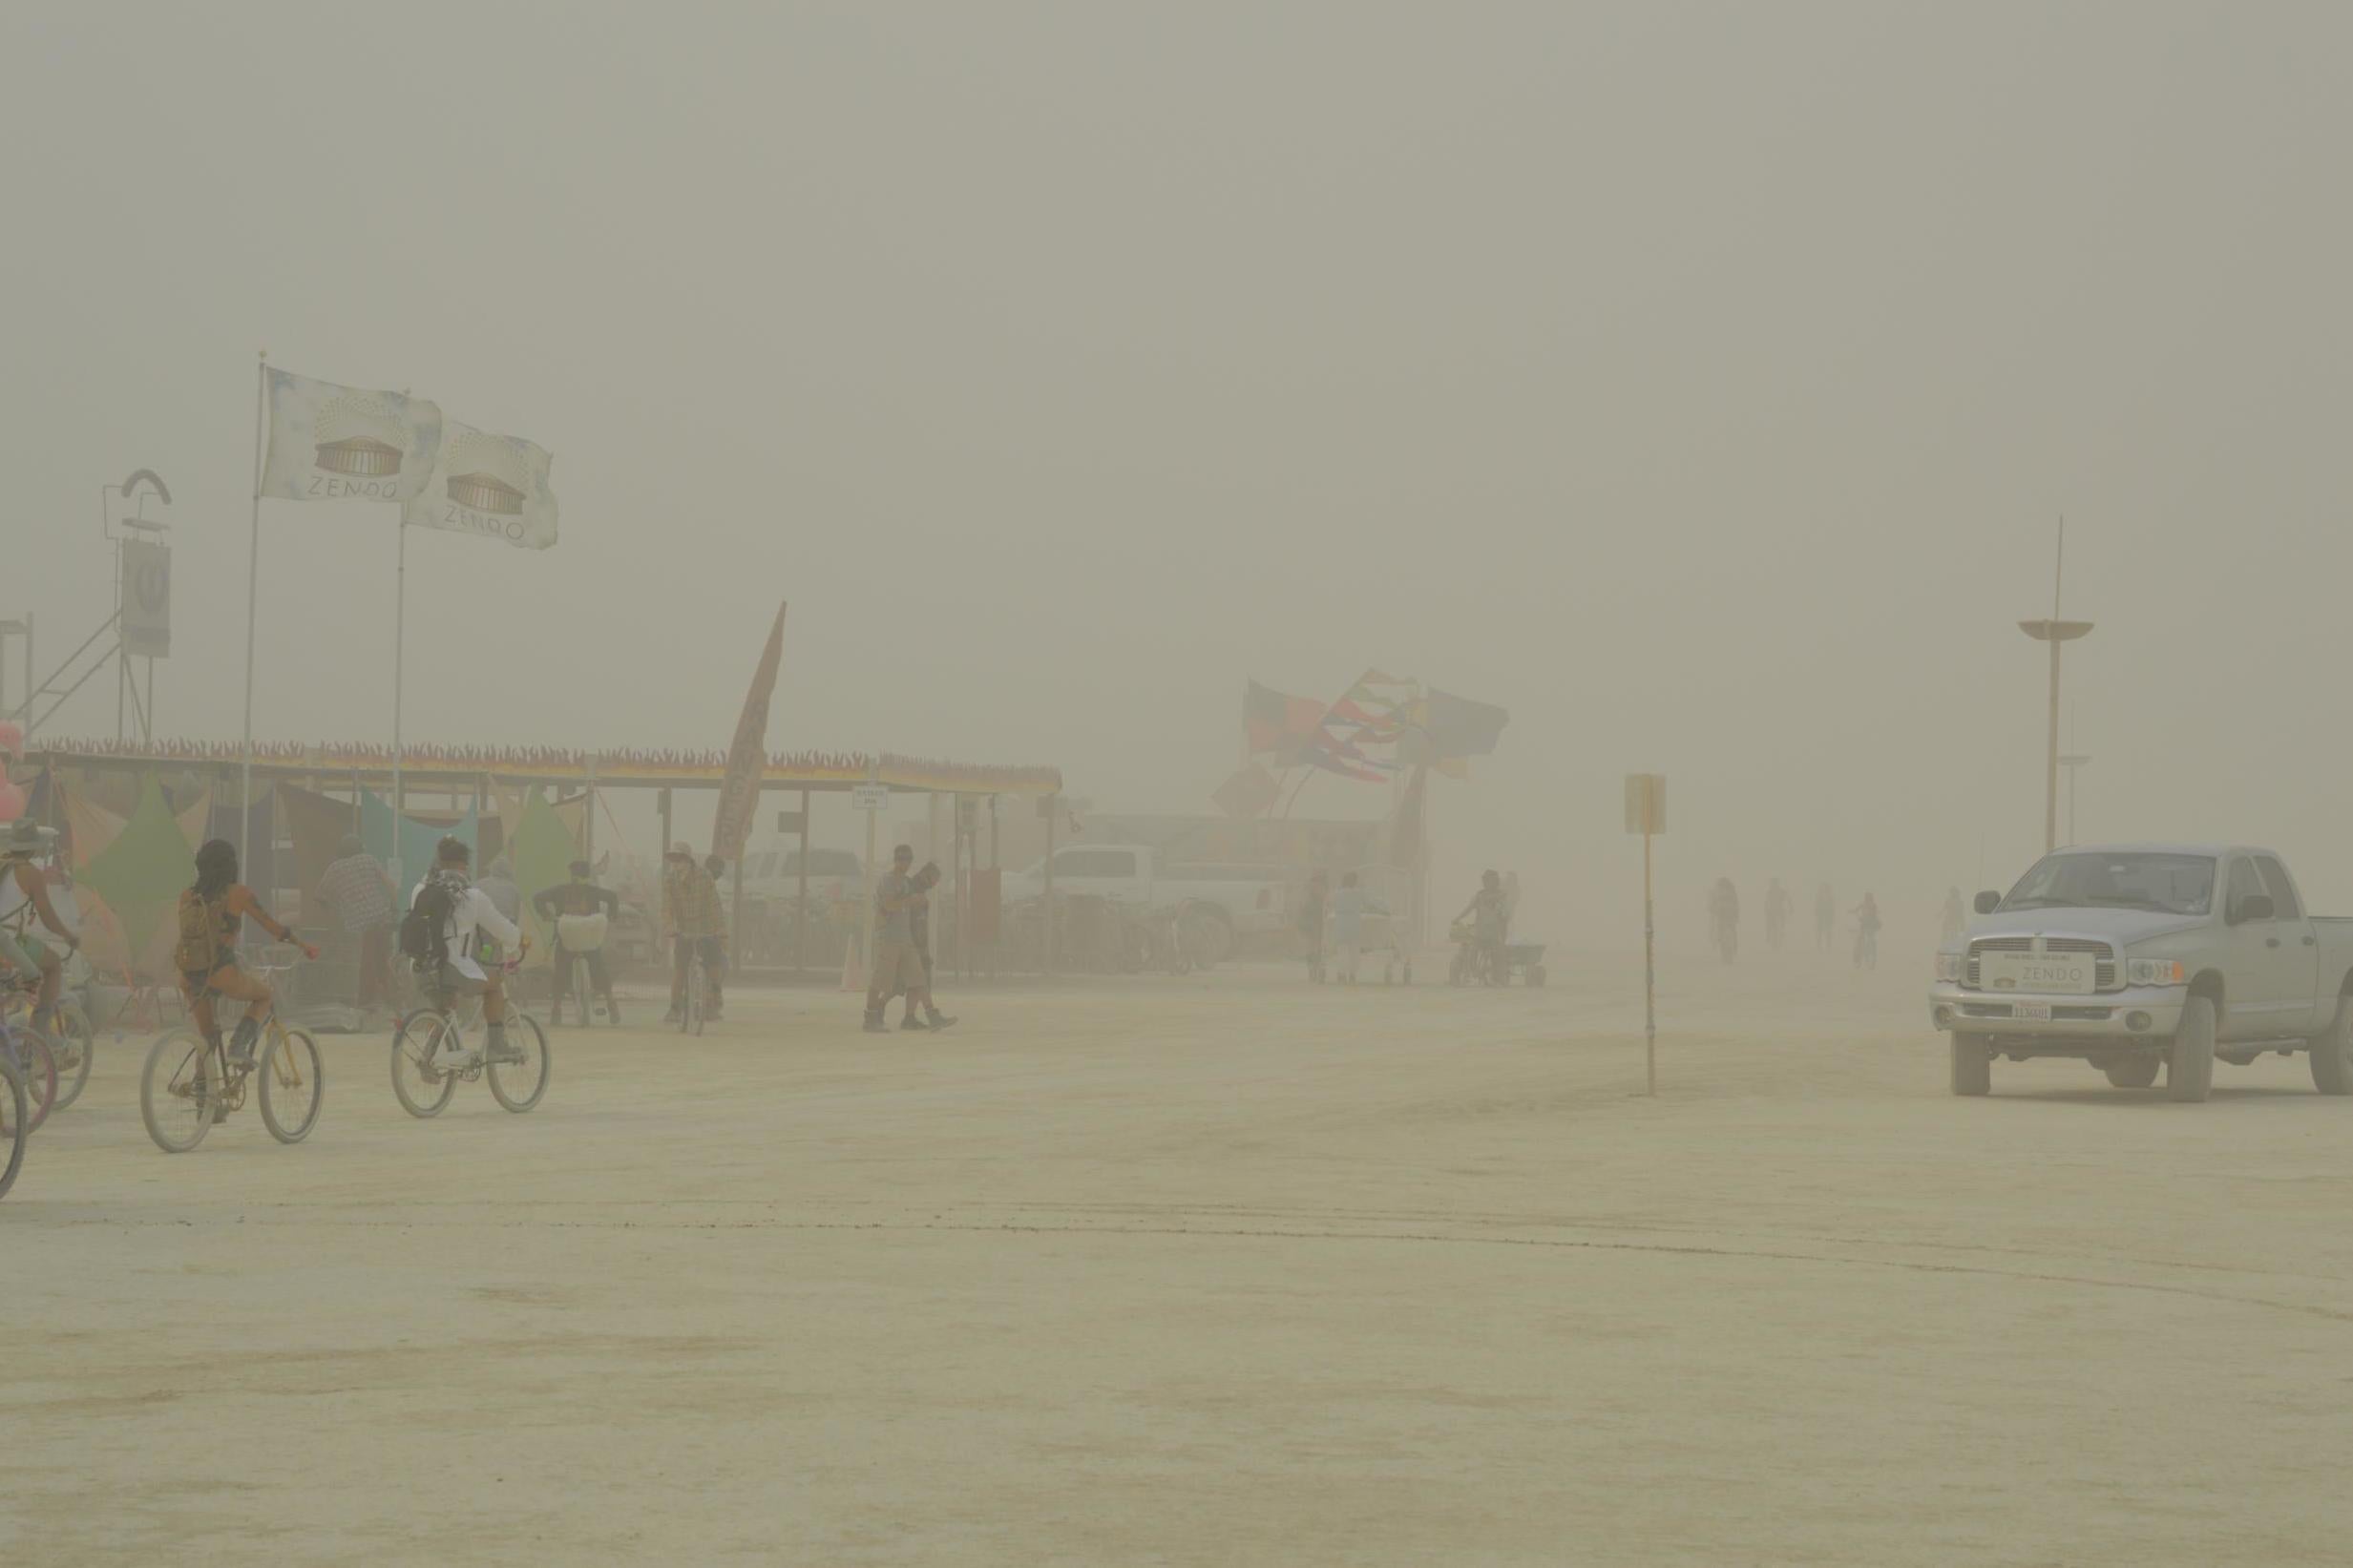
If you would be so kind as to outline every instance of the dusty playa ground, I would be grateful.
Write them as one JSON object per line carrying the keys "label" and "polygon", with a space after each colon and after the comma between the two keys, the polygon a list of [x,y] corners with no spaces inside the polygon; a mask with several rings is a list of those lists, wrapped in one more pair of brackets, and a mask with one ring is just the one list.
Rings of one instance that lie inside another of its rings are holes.
{"label": "dusty playa ground", "polygon": [[854,1002],[825,991],[747,993],[710,1036],[565,1032],[545,1104],[516,1119],[472,1086],[437,1122],[411,1121],[390,1098],[381,1038],[331,1038],[326,1115],[308,1145],[278,1148],[248,1110],[186,1158],[158,1153],[138,1124],[136,1041],[105,1049],[89,1095],[39,1137],[0,1218],[16,1348],[0,1374],[9,1452],[0,1540],[11,1561],[77,1563],[2341,1563],[2353,1537],[2343,1464],[2353,1442],[2353,1104],[2314,1096],[2299,1061],[2223,1071],[2212,1104],[2175,1107],[2066,1064],[2000,1069],[1991,1101],[1951,1100],[1909,964],[1865,978],[1809,953],[1788,965],[1670,970],[1663,1096],[1640,1099],[1639,973],[1571,958],[1546,993],[1311,989],[1289,971],[952,994],[966,1023],[948,1038],[861,1036]]}

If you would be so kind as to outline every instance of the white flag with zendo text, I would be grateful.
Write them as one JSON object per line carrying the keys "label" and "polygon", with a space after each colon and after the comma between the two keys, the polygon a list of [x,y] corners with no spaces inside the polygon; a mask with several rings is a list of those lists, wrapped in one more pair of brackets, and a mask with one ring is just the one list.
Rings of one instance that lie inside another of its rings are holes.
{"label": "white flag with zendo text", "polygon": [[524,439],[487,432],[453,421],[445,426],[432,471],[424,485],[404,506],[403,521],[410,526],[471,533],[525,548],[546,549],[557,542],[557,506],[548,479],[553,456],[543,448]]}
{"label": "white flag with zendo text", "polygon": [[269,445],[259,495],[302,500],[372,500],[407,503],[424,489],[441,443],[443,425],[437,405],[396,392],[355,388],[267,368],[264,376]]}

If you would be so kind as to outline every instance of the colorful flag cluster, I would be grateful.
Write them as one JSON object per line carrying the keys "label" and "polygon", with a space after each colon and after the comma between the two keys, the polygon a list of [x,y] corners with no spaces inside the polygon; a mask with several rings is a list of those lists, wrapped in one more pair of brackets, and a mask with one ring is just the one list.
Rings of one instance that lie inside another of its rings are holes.
{"label": "colorful flag cluster", "polygon": [[1507,709],[1423,687],[1417,679],[1396,678],[1376,668],[1369,670],[1330,704],[1290,696],[1251,681],[1244,704],[1245,745],[1251,756],[1269,759],[1278,767],[1308,766],[1366,782],[1380,782],[1402,768],[1430,767],[1460,774],[1468,758],[1492,753],[1508,720]]}

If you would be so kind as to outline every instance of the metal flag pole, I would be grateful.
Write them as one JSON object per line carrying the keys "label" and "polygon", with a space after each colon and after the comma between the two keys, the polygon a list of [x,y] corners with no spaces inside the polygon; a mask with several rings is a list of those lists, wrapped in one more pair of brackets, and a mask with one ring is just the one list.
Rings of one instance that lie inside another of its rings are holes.
{"label": "metal flag pole", "polygon": [[266,349],[262,349],[257,366],[256,435],[249,544],[248,613],[241,790],[239,849],[241,858],[250,863],[255,658],[258,607],[258,554],[259,503],[262,496],[266,404]]}
{"label": "metal flag pole", "polygon": [[389,874],[396,889],[405,883],[401,857],[403,790],[402,785],[402,720],[405,656],[405,554],[406,527],[405,514],[396,521],[395,666],[393,698],[390,804],[392,820],[389,860]]}

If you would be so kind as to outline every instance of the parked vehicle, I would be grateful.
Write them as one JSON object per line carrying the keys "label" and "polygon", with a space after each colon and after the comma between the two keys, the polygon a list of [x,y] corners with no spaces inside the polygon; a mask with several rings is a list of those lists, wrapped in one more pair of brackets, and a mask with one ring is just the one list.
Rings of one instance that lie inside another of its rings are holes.
{"label": "parked vehicle", "polygon": [[2120,1088],[2150,1088],[2163,1073],[2172,1099],[2200,1102],[2209,1097],[2216,1059],[2245,1066],[2265,1053],[2307,1054],[2313,1084],[2324,1095],[2353,1094],[2353,918],[2311,916],[2282,861],[2268,849],[2239,846],[2141,845],[2067,848],[2042,858],[2007,894],[1979,893],[1977,915],[1958,944],[1940,951],[1929,1004],[1933,1024],[1950,1036],[1951,1091],[1967,1097],[1989,1093],[1992,1062],[2054,1056],[2089,1060]]}
{"label": "parked vehicle", "polygon": [[[1153,847],[1137,845],[1081,845],[1058,850],[1052,861],[1056,893],[1103,898],[1134,909],[1157,910],[1197,904],[1196,917],[1224,924],[1232,936],[1248,936],[1287,929],[1285,879],[1278,870],[1261,867],[1163,867]],[[1008,904],[1043,895],[1045,861],[1025,870],[1005,875],[1002,895]]]}

